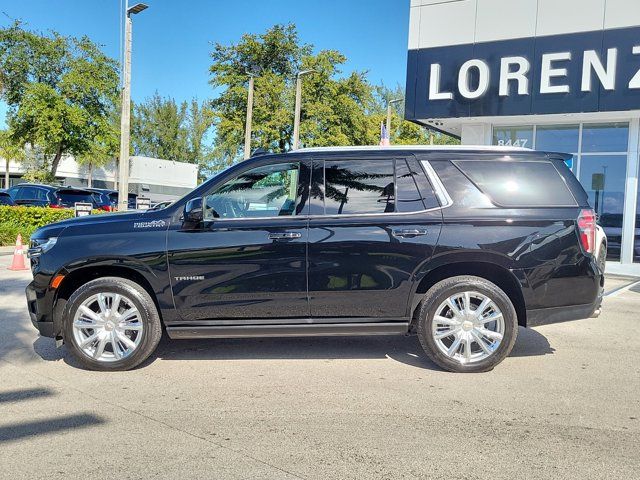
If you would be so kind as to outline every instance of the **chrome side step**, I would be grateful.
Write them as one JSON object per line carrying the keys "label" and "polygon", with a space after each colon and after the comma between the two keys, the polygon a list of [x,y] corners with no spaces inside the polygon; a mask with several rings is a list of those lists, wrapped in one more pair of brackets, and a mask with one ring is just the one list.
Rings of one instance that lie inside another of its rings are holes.
{"label": "chrome side step", "polygon": [[169,337],[173,339],[221,338],[283,337],[334,336],[385,335],[400,335],[407,334],[409,327],[409,322],[381,323],[357,323],[323,324],[256,325],[220,326],[170,326],[166,328]]}

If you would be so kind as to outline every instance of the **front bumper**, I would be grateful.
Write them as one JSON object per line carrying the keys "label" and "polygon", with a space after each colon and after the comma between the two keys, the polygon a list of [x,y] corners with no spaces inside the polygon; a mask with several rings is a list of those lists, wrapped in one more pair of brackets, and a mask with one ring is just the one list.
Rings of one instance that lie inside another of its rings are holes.
{"label": "front bumper", "polygon": [[52,313],[52,308],[46,306],[50,301],[46,291],[39,291],[34,286],[34,282],[31,282],[26,288],[25,292],[27,301],[28,310],[32,324],[39,332],[41,336],[54,338],[56,335]]}

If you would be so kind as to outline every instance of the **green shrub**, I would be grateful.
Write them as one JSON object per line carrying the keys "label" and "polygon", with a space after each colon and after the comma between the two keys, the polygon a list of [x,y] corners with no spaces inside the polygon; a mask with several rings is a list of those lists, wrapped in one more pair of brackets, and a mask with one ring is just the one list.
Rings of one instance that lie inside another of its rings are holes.
{"label": "green shrub", "polygon": [[27,227],[10,223],[0,223],[0,246],[5,246],[14,245],[16,241],[18,234],[22,234],[23,245],[27,242],[34,229]]}
{"label": "green shrub", "polygon": [[23,243],[27,243],[31,235],[36,229],[54,222],[74,217],[74,211],[70,209],[54,209],[47,207],[5,206],[0,206],[0,245],[14,245],[18,233],[22,234]]}

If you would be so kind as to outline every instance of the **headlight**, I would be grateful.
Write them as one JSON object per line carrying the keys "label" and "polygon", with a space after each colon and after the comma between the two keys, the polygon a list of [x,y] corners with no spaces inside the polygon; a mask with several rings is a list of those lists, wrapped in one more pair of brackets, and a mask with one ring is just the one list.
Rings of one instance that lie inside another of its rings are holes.
{"label": "headlight", "polygon": [[37,257],[48,251],[55,246],[57,241],[57,237],[49,237],[51,238],[31,239],[30,243],[30,247],[28,251],[28,257],[30,258]]}

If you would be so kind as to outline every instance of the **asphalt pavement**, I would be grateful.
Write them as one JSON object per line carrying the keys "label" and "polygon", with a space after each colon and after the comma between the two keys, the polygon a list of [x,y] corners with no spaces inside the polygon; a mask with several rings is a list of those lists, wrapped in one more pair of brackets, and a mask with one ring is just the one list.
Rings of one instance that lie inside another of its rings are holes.
{"label": "asphalt pavement", "polygon": [[616,291],[606,299],[600,318],[521,330],[512,355],[491,372],[482,374],[453,374],[442,371],[424,357],[416,337],[379,337],[181,341],[163,340],[157,353],[138,370],[119,373],[100,373],[78,369],[64,347],[56,350],[53,339],[40,338],[29,322],[23,292],[31,273],[6,271],[11,257],[0,257],[0,479],[29,479],[122,478],[127,479],[405,479],[573,479],[640,478],[640,293],[628,288],[631,279],[608,279],[607,288]]}

